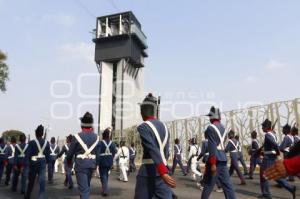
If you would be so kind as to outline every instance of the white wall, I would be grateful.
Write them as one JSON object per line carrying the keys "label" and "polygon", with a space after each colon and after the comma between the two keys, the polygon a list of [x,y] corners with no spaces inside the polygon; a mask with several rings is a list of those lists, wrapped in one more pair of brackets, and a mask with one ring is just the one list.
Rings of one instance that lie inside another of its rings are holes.
{"label": "white wall", "polygon": [[[121,129],[121,101],[122,71],[122,67],[125,67],[124,77],[124,81],[123,112],[123,130],[134,125],[139,124],[142,120],[140,116],[140,111],[138,103],[141,103],[144,97],[144,80],[143,69],[140,69],[137,74],[137,69],[132,66],[123,59],[118,63],[117,72],[117,79],[119,80],[117,86],[117,110],[116,129],[119,130]],[[136,72],[137,76],[135,77]]]}
{"label": "white wall", "polygon": [[101,104],[100,123],[100,129],[103,130],[111,126],[112,110],[112,88],[113,68],[113,64],[104,62],[102,62],[102,66],[101,91]]}

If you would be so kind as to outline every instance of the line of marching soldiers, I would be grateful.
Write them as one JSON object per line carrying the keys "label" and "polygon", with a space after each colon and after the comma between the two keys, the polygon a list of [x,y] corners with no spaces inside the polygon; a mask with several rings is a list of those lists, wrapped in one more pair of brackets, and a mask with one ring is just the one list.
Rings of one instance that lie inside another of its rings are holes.
{"label": "line of marching soldiers", "polygon": [[88,111],[81,119],[81,125],[82,131],[77,134],[68,136],[66,140],[66,144],[60,149],[54,137],[51,138],[50,143],[44,139],[44,127],[40,124],[35,131],[36,139],[30,141],[26,144],[26,137],[23,133],[20,137],[20,143],[16,144],[16,138],[12,137],[9,144],[4,143],[4,139],[0,137],[0,185],[5,169],[5,185],[9,186],[11,175],[12,179],[11,188],[13,192],[17,191],[19,178],[21,178],[20,189],[25,199],[30,199],[36,177],[38,176],[39,188],[38,198],[42,199],[45,195],[46,177],[46,166],[48,171],[48,183],[53,185],[53,178],[57,159],[64,155],[64,170],[66,174],[64,185],[71,189],[73,189],[72,170],[75,170],[79,190],[81,198],[85,199],[89,198],[89,190],[91,178],[97,166],[102,185],[102,195],[107,196],[109,192],[108,187],[108,176],[113,164],[114,159],[117,161],[120,172],[120,180],[126,182],[128,181],[127,173],[136,171],[135,160],[136,150],[133,142],[130,148],[125,146],[125,141],[121,141],[119,149],[116,144],[110,140],[111,136],[111,130],[109,127],[103,132],[101,141],[93,131],[93,117]]}
{"label": "line of marching soldiers", "polygon": [[[93,116],[87,112],[81,119],[81,132],[68,137],[67,142],[59,153],[53,138],[49,144],[43,137],[44,131],[43,125],[36,128],[36,139],[25,144],[26,136],[20,138],[21,143],[16,145],[15,140],[11,140],[11,145],[5,145],[2,138],[0,144],[0,178],[2,175],[4,166],[7,166],[7,171],[14,170],[12,189],[16,190],[17,179],[19,175],[25,176],[28,171],[28,183],[27,187],[23,184],[21,190],[25,195],[25,199],[30,198],[36,176],[38,177],[40,187],[38,198],[43,198],[45,193],[45,183],[46,167],[48,163],[48,171],[52,172],[56,159],[65,153],[66,186],[73,187],[71,175],[73,166],[81,199],[89,199],[91,178],[98,165],[102,187],[102,196],[108,196],[108,182],[109,172],[112,167],[114,159],[119,158],[120,174],[120,180],[127,182],[127,166],[130,153],[124,142],[117,151],[115,144],[110,139],[110,129],[106,129],[102,135],[102,141],[93,130]],[[137,127],[143,150],[142,163],[137,174],[134,199],[155,198],[174,199],[172,188],[176,188],[176,182],[172,176],[178,163],[181,167],[183,175],[187,175],[187,170],[183,167],[181,157],[182,151],[179,138],[175,140],[173,165],[170,169],[167,162],[170,156],[170,136],[166,125],[157,119],[158,102],[156,97],[149,93],[140,105],[141,113],[144,122]],[[230,176],[235,170],[241,180],[241,186],[246,184],[244,177],[238,166],[238,161],[243,161],[240,143],[232,130],[228,134],[221,122],[221,114],[218,108],[212,107],[208,115],[210,123],[205,131],[205,138],[200,151],[195,139],[192,139],[189,151],[189,166],[198,185],[202,190],[201,199],[208,199],[215,186],[223,190],[226,199],[236,199],[235,191]],[[262,194],[259,198],[271,198],[271,194],[268,181],[264,174],[265,170],[272,166],[282,151],[286,158],[290,157],[289,150],[293,151],[293,144],[299,140],[298,129],[285,126],[283,131],[286,135],[282,143],[278,146],[278,140],[273,130],[271,121],[265,120],[261,125],[264,132],[264,143],[260,146],[256,138],[258,133],[252,132],[251,158],[249,179],[253,179],[253,173],[257,164],[260,164],[260,182]],[[276,180],[278,184],[287,189],[295,199],[296,187],[288,183],[286,179],[281,178]],[[198,164],[201,157],[206,166],[203,175],[199,170]],[[229,169],[227,165],[227,153],[230,153],[231,165]],[[54,181],[51,173],[48,177],[50,182]],[[9,177],[6,177],[6,184],[9,184]],[[299,156],[300,152],[296,150],[295,154]],[[14,150],[15,145],[14,157],[10,151]],[[246,165],[244,173],[248,173]]]}
{"label": "line of marching soldiers", "polygon": [[[182,162],[182,152],[179,139],[175,139],[173,166],[171,170],[171,174],[173,173],[177,164],[179,164],[184,176],[191,169],[193,179],[197,182],[197,186],[203,190],[201,198],[208,198],[216,183],[217,187],[216,192],[224,192],[225,198],[232,199],[236,198],[233,187],[229,178],[235,171],[240,179],[240,185],[246,185],[245,177],[248,176],[249,181],[253,179],[253,174],[257,166],[260,165],[260,185],[262,194],[257,198],[272,198],[268,180],[263,173],[274,164],[278,158],[279,160],[282,152],[284,158],[287,158],[300,155],[298,148],[300,138],[298,135],[298,129],[295,125],[292,127],[287,124],[281,129],[284,136],[283,141],[279,144],[276,134],[273,130],[274,126],[270,120],[266,119],[262,124],[262,129],[265,134],[262,146],[257,139],[257,133],[255,130],[250,134],[252,139],[250,148],[248,152],[250,156],[250,165],[249,172],[244,160],[242,149],[242,145],[239,140],[239,136],[231,129],[227,134],[224,127],[221,123],[220,110],[212,106],[209,115],[211,124],[207,128],[205,132],[205,140],[203,141],[200,149],[195,138],[190,139],[190,145],[188,149],[189,153],[187,165],[187,169],[184,168]],[[291,193],[294,199],[296,196],[296,186],[289,184],[288,181],[295,181],[294,176],[288,176],[288,179],[282,178],[276,180],[278,186],[282,187]],[[204,176],[201,172],[200,163],[200,158],[205,164],[205,169]],[[229,170],[227,167],[227,158],[228,154],[231,160]],[[240,170],[239,161],[242,165],[244,173]],[[291,148],[294,152],[289,152]],[[300,173],[296,176],[300,177]]]}

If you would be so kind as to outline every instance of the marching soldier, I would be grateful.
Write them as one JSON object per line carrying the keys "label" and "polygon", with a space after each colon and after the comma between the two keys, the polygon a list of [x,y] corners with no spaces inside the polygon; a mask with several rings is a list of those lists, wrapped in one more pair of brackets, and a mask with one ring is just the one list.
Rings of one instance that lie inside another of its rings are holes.
{"label": "marching soldier", "polygon": [[294,138],[294,144],[295,144],[300,141],[300,138],[298,134],[298,129],[295,125],[291,130],[292,134]]}
{"label": "marching soldier", "polygon": [[8,186],[10,182],[12,172],[14,164],[15,156],[15,152],[16,138],[14,137],[12,137],[10,141],[10,143],[7,148],[8,154],[8,164],[6,166],[6,176],[5,185],[7,185]]}
{"label": "marching soldier", "polygon": [[135,190],[135,199],[140,199],[144,198],[146,199],[157,198],[172,199],[172,192],[170,188],[176,187],[176,183],[174,179],[168,175],[169,172],[167,168],[167,160],[169,157],[169,134],[167,128],[163,123],[156,119],[157,111],[157,99],[150,93],[144,100],[140,106],[141,110],[141,114],[144,122],[138,126],[138,131],[140,136],[143,149],[143,155],[142,164],[138,173],[137,178]]}
{"label": "marching soldier", "polygon": [[128,180],[127,171],[129,170],[128,166],[129,158],[129,150],[127,146],[126,148],[125,141],[121,141],[120,143],[120,147],[117,152],[116,157],[117,158],[119,158],[119,163],[120,173],[119,180],[124,182],[128,182]]}
{"label": "marching soldier", "polygon": [[131,143],[131,146],[129,150],[130,157],[130,161],[129,168],[130,166],[129,171],[131,172],[135,172],[136,170],[135,160],[136,156],[136,151],[135,144],[133,143]]}
{"label": "marching soldier", "polygon": [[7,163],[7,159],[8,155],[7,146],[5,143],[3,138],[1,136],[0,141],[0,185],[1,183],[4,170],[5,166],[6,168]]}
{"label": "marching soldier", "polygon": [[65,179],[64,184],[67,188],[68,185],[68,189],[73,189],[74,183],[73,185],[72,172],[73,164],[73,160],[69,162],[67,162],[66,156],[68,155],[70,147],[72,140],[72,135],[69,135],[66,140],[66,144],[62,147],[62,149],[58,155],[58,157],[60,157],[64,156],[63,161],[64,168],[65,172]]}
{"label": "marching soldier", "polygon": [[54,167],[55,164],[57,160],[58,155],[60,151],[59,147],[56,143],[55,137],[52,137],[50,141],[50,160],[48,164],[48,183],[53,184]]}
{"label": "marching soldier", "polygon": [[184,176],[188,175],[187,174],[184,167],[182,163],[182,149],[180,145],[180,141],[177,137],[175,140],[174,151],[173,163],[172,170],[172,174],[173,176],[177,165],[178,163]]}
{"label": "marching soldier", "polygon": [[250,161],[250,166],[249,179],[253,179],[253,174],[256,168],[257,164],[258,164],[262,163],[260,161],[260,154],[258,153],[259,147],[260,149],[259,143],[257,139],[257,132],[255,131],[254,130],[251,134],[252,141],[251,145],[251,149],[250,154],[251,152],[250,156],[251,154]]}
{"label": "marching soldier", "polygon": [[287,124],[283,127],[282,131],[285,136],[279,148],[282,153],[283,153],[284,157],[286,157],[289,152],[290,147],[293,146],[294,142],[294,138],[291,133],[291,126]]}
{"label": "marching soldier", "polygon": [[220,123],[221,117],[220,110],[212,106],[209,113],[207,116],[209,116],[211,124],[206,128],[205,134],[208,139],[208,146],[209,158],[207,163],[206,172],[203,180],[204,186],[202,194],[201,199],[208,199],[216,183],[217,179],[218,179],[223,189],[224,193],[226,199],[236,199],[235,192],[233,186],[231,182],[227,165],[227,160],[224,143],[225,143],[226,135],[224,126]]}
{"label": "marching soldier", "polygon": [[242,165],[244,170],[244,175],[248,175],[249,173],[248,174],[248,169],[246,164],[244,158],[242,150],[242,146],[239,140],[239,135],[236,135],[235,138],[237,142],[238,152],[238,158],[240,159],[238,159]]}
{"label": "marching soldier", "polygon": [[227,145],[225,149],[225,152],[229,152],[230,154],[231,163],[229,171],[230,176],[232,175],[235,170],[237,174],[241,181],[240,185],[245,185],[246,183],[241,171],[240,170],[238,162],[239,158],[239,151],[238,142],[235,138],[234,133],[235,135],[234,131],[231,130],[228,134],[229,140]]}
{"label": "marching soldier", "polygon": [[[290,150],[290,146],[291,148],[294,144],[294,138],[291,133],[291,126],[287,124],[284,127],[283,125],[282,131],[285,136],[282,142],[279,147],[280,150],[283,154],[284,158],[286,158]],[[295,181],[293,176],[289,176],[288,179],[290,181]]]}
{"label": "marching soldier", "polygon": [[48,142],[44,139],[43,140],[44,131],[44,127],[40,124],[35,131],[36,139],[29,142],[28,150],[29,168],[28,186],[25,195],[25,199],[30,199],[31,195],[34,185],[36,177],[38,174],[39,186],[40,186],[38,198],[43,199],[44,197],[45,191],[46,165],[49,161],[50,155],[50,146]]}
{"label": "marching soldier", "polygon": [[97,166],[97,159],[98,151],[99,137],[94,133],[93,126],[93,115],[87,111],[81,119],[81,126],[82,132],[75,134],[70,146],[70,149],[66,157],[69,168],[72,168],[72,160],[75,155],[75,171],[79,190],[81,199],[88,199],[90,195],[90,184],[93,172],[94,172]]}
{"label": "marching soldier", "polygon": [[22,134],[20,137],[20,144],[16,144],[15,157],[15,162],[13,172],[13,178],[12,187],[12,191],[16,191],[19,179],[20,174],[21,176],[21,194],[25,194],[26,186],[28,175],[29,169],[28,150],[28,144],[26,144],[26,138],[25,134]]}
{"label": "marching soldier", "polygon": [[98,159],[99,170],[101,183],[102,185],[102,194],[103,196],[107,196],[109,194],[108,185],[109,173],[113,165],[113,159],[115,155],[116,151],[116,147],[114,143],[110,140],[110,136],[111,130],[112,129],[108,128],[103,132],[102,137],[103,138],[102,140],[99,144],[99,151],[100,155]]}
{"label": "marching soldier", "polygon": [[193,173],[193,179],[196,180],[198,188],[199,186],[200,188],[200,182],[202,177],[202,173],[197,169],[199,165],[199,163],[197,159],[199,154],[199,147],[195,138],[192,138],[191,143],[189,155],[189,160],[191,160],[191,170]]}
{"label": "marching soldier", "polygon": [[[264,148],[264,155],[261,167],[260,168],[260,184],[262,193],[263,194],[257,197],[259,198],[272,198],[271,195],[268,181],[265,177],[264,175],[264,171],[273,165],[280,154],[276,135],[273,133],[272,128],[272,122],[267,119],[262,123],[262,128],[265,133],[265,138],[263,146]],[[277,183],[289,191],[293,196],[294,199],[295,197],[296,187],[289,184],[285,179],[281,178],[281,179],[276,180]]]}

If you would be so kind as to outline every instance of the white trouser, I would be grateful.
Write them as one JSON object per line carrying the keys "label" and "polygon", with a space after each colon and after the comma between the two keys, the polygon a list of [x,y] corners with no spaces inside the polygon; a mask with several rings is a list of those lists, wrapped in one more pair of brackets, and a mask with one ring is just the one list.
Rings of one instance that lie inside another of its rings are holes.
{"label": "white trouser", "polygon": [[122,161],[121,159],[123,158],[121,158],[119,163],[120,171],[120,180],[124,181],[128,181],[127,173],[128,169],[128,165],[127,161]]}
{"label": "white trouser", "polygon": [[56,174],[58,172],[59,160],[58,158],[55,162],[54,166],[54,170]]}
{"label": "white trouser", "polygon": [[191,161],[191,170],[193,173],[195,177],[194,176],[194,180],[199,181],[201,179],[202,175],[202,173],[197,170],[197,167],[199,164],[198,160],[197,162],[197,157],[193,157]]}
{"label": "white trouser", "polygon": [[65,172],[65,165],[64,164],[65,154],[63,154],[61,160],[61,162],[62,174],[66,173]]}

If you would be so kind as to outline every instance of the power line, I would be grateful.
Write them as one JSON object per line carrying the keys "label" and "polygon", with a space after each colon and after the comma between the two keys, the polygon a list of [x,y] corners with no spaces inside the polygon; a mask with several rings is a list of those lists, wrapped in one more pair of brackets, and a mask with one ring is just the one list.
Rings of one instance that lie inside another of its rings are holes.
{"label": "power line", "polygon": [[97,16],[93,14],[93,12],[79,0],[73,0],[73,2],[74,2],[80,7],[90,16],[93,18],[97,18]]}
{"label": "power line", "polygon": [[115,3],[114,0],[107,0],[107,2],[109,2],[114,9],[115,9],[118,13],[120,9],[118,7]]}

